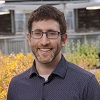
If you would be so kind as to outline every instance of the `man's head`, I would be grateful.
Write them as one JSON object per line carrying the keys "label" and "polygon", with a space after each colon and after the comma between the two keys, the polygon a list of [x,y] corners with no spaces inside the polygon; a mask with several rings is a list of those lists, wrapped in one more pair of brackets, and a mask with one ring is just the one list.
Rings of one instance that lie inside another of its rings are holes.
{"label": "man's head", "polygon": [[44,20],[50,20],[51,19],[57,21],[59,23],[60,29],[61,34],[65,34],[66,32],[66,21],[64,15],[64,13],[60,11],[56,8],[49,5],[45,5],[41,6],[37,9],[32,12],[31,12],[28,22],[28,32],[31,33],[32,23],[35,22],[41,21]]}
{"label": "man's head", "polygon": [[48,64],[52,62],[54,62],[54,63],[59,61],[61,57],[61,49],[65,44],[67,38],[67,34],[65,34],[66,32],[66,23],[65,18],[63,13],[56,8],[53,7],[48,5],[44,5],[40,7],[32,12],[30,15],[28,23],[28,31],[29,31],[27,35],[28,41],[32,51],[36,58],[36,62],[38,62],[39,60],[39,62],[44,64]]}

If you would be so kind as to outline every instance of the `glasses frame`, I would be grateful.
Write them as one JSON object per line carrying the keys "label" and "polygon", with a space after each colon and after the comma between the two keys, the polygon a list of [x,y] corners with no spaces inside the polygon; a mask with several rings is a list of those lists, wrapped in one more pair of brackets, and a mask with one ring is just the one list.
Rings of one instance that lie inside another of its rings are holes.
{"label": "glasses frame", "polygon": [[61,32],[55,31],[50,31],[52,32],[56,32],[58,35],[56,38],[50,38],[48,37],[49,31],[46,32],[40,31],[42,33],[41,37],[37,38],[32,37],[32,33],[36,31],[32,30],[31,33],[31,37],[34,39],[41,39],[43,36],[43,34],[46,34],[46,37],[49,39],[57,39],[59,37],[59,34],[62,35]]}

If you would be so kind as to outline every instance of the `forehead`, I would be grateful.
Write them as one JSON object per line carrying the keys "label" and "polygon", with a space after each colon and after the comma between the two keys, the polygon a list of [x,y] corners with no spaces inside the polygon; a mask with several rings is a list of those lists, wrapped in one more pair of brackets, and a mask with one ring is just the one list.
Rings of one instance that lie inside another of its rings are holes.
{"label": "forehead", "polygon": [[58,22],[54,20],[44,20],[40,21],[34,22],[32,24],[32,30],[35,29],[39,29],[44,30],[49,29],[60,30],[60,26]]}

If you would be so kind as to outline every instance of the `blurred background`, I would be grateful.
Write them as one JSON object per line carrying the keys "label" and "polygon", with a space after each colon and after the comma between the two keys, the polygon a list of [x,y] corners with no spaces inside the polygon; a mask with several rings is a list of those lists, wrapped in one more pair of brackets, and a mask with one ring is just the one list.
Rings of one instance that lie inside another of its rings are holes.
{"label": "blurred background", "polygon": [[[46,0],[0,0],[0,49],[3,53],[8,54],[13,53],[11,52],[17,53],[21,52],[25,54],[28,52],[30,52],[30,49],[28,45],[26,36],[27,30],[27,25],[28,17],[31,11],[35,10],[37,8],[41,5],[45,4],[49,4],[54,6],[58,8],[60,10],[64,12],[67,22],[66,21],[67,26],[67,30],[68,38],[69,41],[72,40],[75,42],[80,39],[81,43],[84,43],[84,40],[87,40],[90,44],[92,40],[93,41],[96,43],[94,44],[98,43],[100,44],[100,4],[100,0],[59,0],[61,1],[55,0],[56,1],[50,0],[52,1]],[[99,48],[100,48],[100,45],[99,46],[98,44]]]}

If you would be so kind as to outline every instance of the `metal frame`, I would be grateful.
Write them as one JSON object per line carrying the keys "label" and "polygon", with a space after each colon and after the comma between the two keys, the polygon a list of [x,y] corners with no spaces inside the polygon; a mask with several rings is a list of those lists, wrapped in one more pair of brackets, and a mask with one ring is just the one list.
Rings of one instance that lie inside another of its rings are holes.
{"label": "metal frame", "polygon": [[[18,3],[20,2],[12,3],[7,3],[0,6],[10,10],[22,10],[24,14],[31,11],[32,10],[36,9],[38,7],[43,4],[51,4],[59,9],[64,11],[65,15],[66,13],[66,8],[67,10],[69,9],[73,9],[80,8],[84,7],[82,8],[89,6],[96,5],[100,5],[100,3],[96,3],[88,2],[88,0],[86,1],[74,1],[76,2],[70,1],[71,2],[65,1],[56,1],[50,2],[52,1],[48,2],[44,1],[34,2],[22,2]],[[30,51],[27,41],[26,34],[27,32],[25,24],[26,26],[26,19],[24,15],[24,23],[23,28],[24,26],[24,32],[22,33],[25,33],[21,35],[21,34],[17,36],[18,35],[12,36],[1,36],[0,38],[0,42],[1,40],[5,43],[4,44],[3,46],[5,51],[2,51],[6,54],[7,54],[9,53],[8,48],[8,41],[14,41],[12,40],[17,41],[20,39],[22,39],[24,43],[25,44],[23,44],[25,48],[23,53],[25,54]],[[69,33],[68,35],[69,39],[77,38],[78,37],[76,36],[81,37],[85,40],[88,36],[93,36],[97,35],[98,36],[99,44],[100,42],[100,32],[94,32],[90,33]],[[18,53],[17,51],[16,53]]]}

